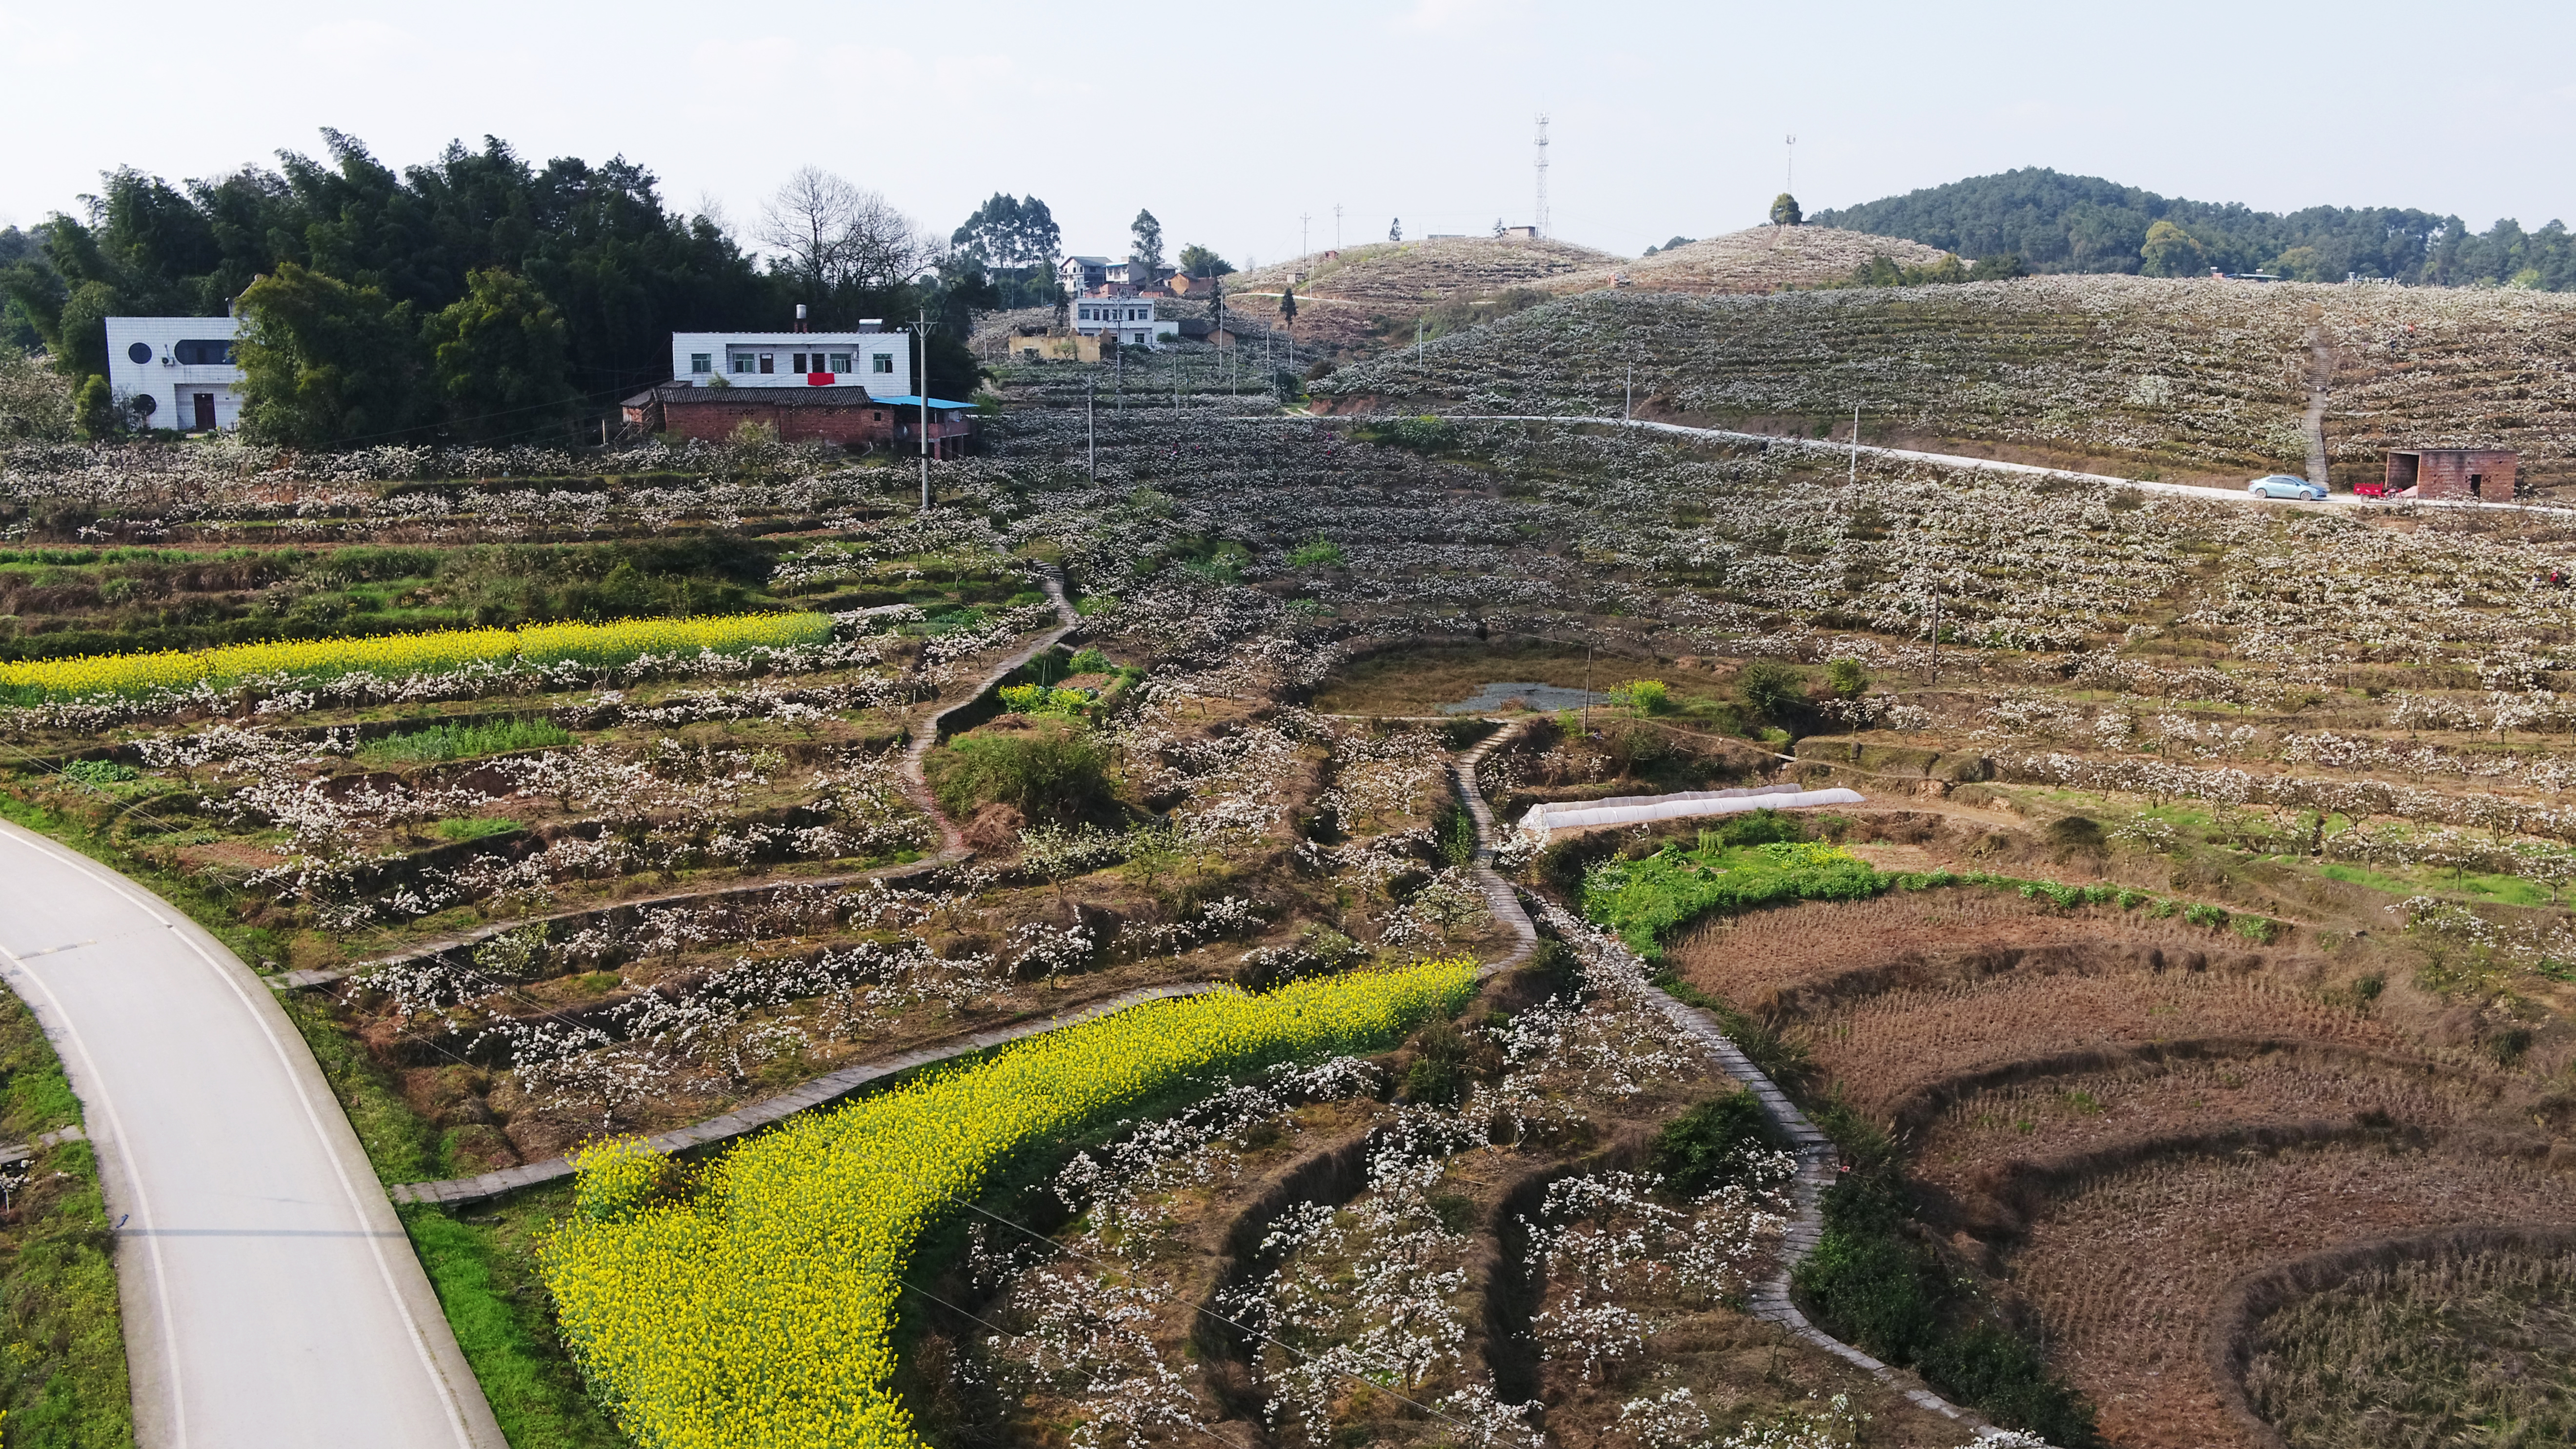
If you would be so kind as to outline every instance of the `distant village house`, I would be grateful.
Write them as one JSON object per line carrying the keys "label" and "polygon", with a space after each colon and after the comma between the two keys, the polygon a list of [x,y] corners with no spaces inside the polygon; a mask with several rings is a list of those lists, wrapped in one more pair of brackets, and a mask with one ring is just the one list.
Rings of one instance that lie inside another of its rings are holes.
{"label": "distant village house", "polygon": [[110,394],[140,426],[184,432],[208,432],[238,426],[241,411],[240,370],[232,358],[238,323],[228,317],[110,317],[105,319]]}

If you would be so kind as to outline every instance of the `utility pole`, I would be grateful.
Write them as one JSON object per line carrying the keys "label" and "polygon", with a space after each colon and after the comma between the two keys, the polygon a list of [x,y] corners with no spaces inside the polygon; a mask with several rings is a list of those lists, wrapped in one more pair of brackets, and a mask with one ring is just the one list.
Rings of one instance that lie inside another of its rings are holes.
{"label": "utility pole", "polygon": [[1854,412],[1854,430],[1852,436],[1852,442],[1848,482],[1856,484],[1856,474],[1857,460],[1860,443],[1860,407],[1856,402]]}
{"label": "utility pole", "polygon": [[1938,675],[1938,649],[1940,626],[1940,597],[1936,583],[1932,592],[1931,601],[1931,678],[1937,683]]}
{"label": "utility pole", "polygon": [[1625,401],[1623,407],[1623,421],[1633,420],[1633,360],[1627,364],[1626,372]]}
{"label": "utility pole", "polygon": [[1311,254],[1308,242],[1308,225],[1311,218],[1309,213],[1301,212],[1300,218],[1301,228],[1301,237],[1300,260]]}
{"label": "utility pole", "polygon": [[1794,134],[1786,135],[1787,159],[1786,181],[1783,189],[1794,196],[1794,146],[1797,140]]}
{"label": "utility pole", "polygon": [[[1115,410],[1123,414],[1123,356],[1125,348],[1123,340],[1113,340],[1116,367],[1115,380]],[[1111,332],[1103,335],[1117,339],[1119,334]]]}
{"label": "utility pole", "polygon": [[929,405],[927,386],[927,326],[926,307],[919,310],[917,332],[920,348],[920,369],[915,380],[920,403],[921,431],[921,509],[925,512],[931,507]]}
{"label": "utility pole", "polygon": [[1337,253],[1340,242],[1341,223],[1344,209],[1341,203],[1337,202],[1334,207],[1334,247]]}
{"label": "utility pole", "polygon": [[1091,481],[1097,482],[1097,449],[1095,412],[1096,390],[1096,374],[1090,379],[1086,394],[1086,427],[1088,458],[1088,470]]}

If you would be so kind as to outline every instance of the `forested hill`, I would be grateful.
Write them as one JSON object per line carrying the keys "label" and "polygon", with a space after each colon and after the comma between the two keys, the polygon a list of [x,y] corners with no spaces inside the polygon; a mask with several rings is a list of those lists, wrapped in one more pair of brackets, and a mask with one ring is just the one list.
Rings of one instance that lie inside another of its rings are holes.
{"label": "forested hill", "polygon": [[1972,258],[2018,253],[2034,271],[2194,273],[2214,265],[2229,272],[2267,270],[2306,280],[2342,280],[2347,276],[2466,286],[2482,282],[2563,290],[2576,288],[2576,240],[2557,219],[2530,233],[2509,219],[2480,235],[2456,218],[2414,209],[2314,207],[2285,215],[2255,211],[2245,206],[2169,198],[2102,179],[2028,168],[1951,183],[1809,217],[1812,224],[1910,239]]}

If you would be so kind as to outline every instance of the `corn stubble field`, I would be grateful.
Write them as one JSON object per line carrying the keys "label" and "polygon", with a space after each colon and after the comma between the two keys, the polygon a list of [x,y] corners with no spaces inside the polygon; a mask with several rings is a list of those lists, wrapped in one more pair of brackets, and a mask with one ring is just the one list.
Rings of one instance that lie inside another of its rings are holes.
{"label": "corn stubble field", "polygon": [[[301,973],[288,999],[390,1184],[582,1153],[578,1183],[411,1220],[433,1268],[471,1258],[521,1329],[466,1344],[515,1440],[579,1444],[1962,1445],[1971,1431],[1902,1397],[1918,1382],[2037,1442],[2128,1445],[2562,1443],[2576,1159],[2575,745],[2561,662],[2576,596],[2531,582],[2576,554],[2556,515],[2308,511],[1796,457],[1582,425],[1295,417],[1222,390],[1197,354],[1128,365],[1155,406],[1100,413],[1098,477],[1085,468],[1087,366],[1008,368],[981,457],[943,466],[938,509],[906,504],[907,473],[758,442],[573,458],[392,450],[311,461],[240,445],[10,454],[9,809],[174,893],[265,970]],[[1451,376],[1516,377],[1512,338],[1575,351],[1635,326],[1652,346],[1729,347],[1738,305],[1882,337],[2100,335],[2115,303],[2141,357],[2200,346],[2255,399],[2257,373],[2212,336],[2305,350],[2307,294],[2051,281],[1763,298],[1572,297],[1442,342],[1404,396]],[[1858,788],[1862,807],[1568,835],[1497,855],[1517,889],[1572,910],[1521,965],[1477,880],[1450,762],[1494,727],[1438,709],[1502,681],[1603,692],[1588,712],[1523,713],[1476,780],[1506,822],[1538,802],[1787,780]],[[1794,1291],[1817,1325],[1898,1367],[1884,1383],[1752,1313],[1796,1210],[1778,1144],[1656,992],[1701,1005],[1832,1134],[1845,1163]],[[682,1163],[632,1144],[847,1065],[1089,1007],[1142,987],[1200,992],[972,1057]],[[196,649],[267,622],[294,651],[121,675],[46,644],[168,591],[161,627]],[[332,642],[352,619],[463,612],[482,624],[557,627],[559,650]],[[656,613],[719,591],[778,623],[619,636],[616,610],[544,590],[549,565]],[[2190,392],[2152,449],[2260,452],[2279,388],[2235,412]],[[2427,336],[2499,316],[2554,327],[2548,298],[2396,294]],[[2080,346],[2052,406],[2128,418]],[[1673,352],[1673,386],[1737,387],[1761,367]],[[1059,576],[1083,623],[983,695],[1008,658],[1056,629]],[[2464,431],[2487,373],[2414,405]]]}

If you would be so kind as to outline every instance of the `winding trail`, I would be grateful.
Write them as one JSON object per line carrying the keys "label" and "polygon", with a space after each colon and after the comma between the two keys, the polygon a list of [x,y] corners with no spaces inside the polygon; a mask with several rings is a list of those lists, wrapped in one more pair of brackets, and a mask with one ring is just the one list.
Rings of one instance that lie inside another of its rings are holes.
{"label": "winding trail", "polygon": [[52,1039],[83,1108],[110,1216],[138,1443],[145,1449],[348,1449],[508,1449],[368,1158],[308,1048],[269,989],[223,944],[141,887],[31,832],[0,824],[0,967]]}
{"label": "winding trail", "polygon": [[1816,1328],[1791,1299],[1791,1281],[1795,1266],[1814,1250],[1822,1236],[1821,1198],[1840,1173],[1839,1154],[1831,1142],[1777,1085],[1730,1040],[1707,1012],[1686,1004],[1651,984],[1651,972],[1624,946],[1545,899],[1515,890],[1493,867],[1494,817],[1476,781],[1476,767],[1518,733],[1522,725],[1513,723],[1456,757],[1451,772],[1478,833],[1472,868],[1499,920],[1508,923],[1522,942],[1506,964],[1516,964],[1536,950],[1537,924],[1523,904],[1525,894],[1551,932],[1579,954],[1610,963],[1622,975],[1634,975],[1662,1014],[1708,1051],[1724,1071],[1749,1090],[1788,1143],[1798,1165],[1790,1190],[1795,1216],[1785,1236],[1786,1250],[1774,1274],[1751,1294],[1750,1313],[1869,1373],[1902,1392],[1915,1405],[1968,1426],[1983,1438],[2003,1432],[1974,1414],[1929,1391],[1886,1364]]}

